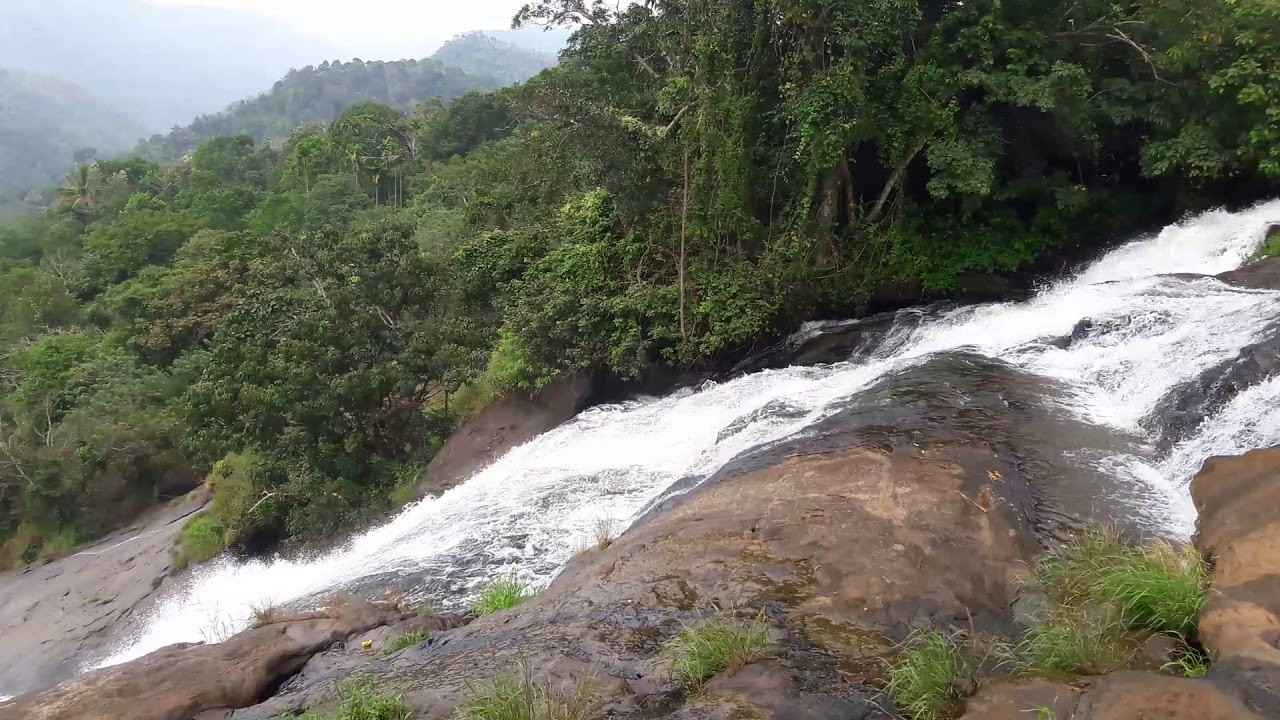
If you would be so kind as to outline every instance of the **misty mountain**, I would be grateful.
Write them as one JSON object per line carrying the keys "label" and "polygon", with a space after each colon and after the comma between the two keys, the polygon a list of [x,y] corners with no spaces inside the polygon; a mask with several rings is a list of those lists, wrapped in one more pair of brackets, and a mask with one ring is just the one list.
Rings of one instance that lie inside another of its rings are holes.
{"label": "misty mountain", "polygon": [[521,82],[556,64],[558,59],[554,54],[532,50],[504,41],[484,32],[473,32],[460,35],[445,43],[431,58],[461,69],[474,76],[493,78],[499,85],[508,85]]}
{"label": "misty mountain", "polygon": [[151,5],[141,0],[1,0],[0,5],[0,66],[57,76],[73,82],[116,107],[124,107],[150,131],[166,130],[270,88],[287,70],[340,54],[325,42],[307,38],[278,23],[256,15],[219,9]]}
{"label": "misty mountain", "polygon": [[308,123],[333,121],[346,108],[358,102],[374,101],[406,112],[425,101],[435,98],[448,102],[468,92],[496,88],[501,84],[491,78],[474,76],[435,60],[365,61],[357,59],[349,62],[327,62],[290,71],[266,93],[234,104],[221,113],[201,116],[189,125],[149,139],[139,148],[142,154],[157,160],[171,160],[186,154],[205,140],[216,136],[249,135],[259,142],[284,139],[296,128]]}
{"label": "misty mountain", "polygon": [[485,31],[485,33],[499,40],[524,49],[553,56],[558,56],[559,52],[564,49],[574,30],[570,28],[558,27],[545,28],[539,27],[524,27],[519,29],[509,30]]}
{"label": "misty mountain", "polygon": [[58,183],[75,162],[77,151],[85,151],[79,159],[87,160],[95,153],[86,152],[91,148],[103,156],[129,149],[145,133],[141,125],[82,88],[59,78],[0,69],[0,206],[13,205],[19,195],[32,188],[42,188]]}

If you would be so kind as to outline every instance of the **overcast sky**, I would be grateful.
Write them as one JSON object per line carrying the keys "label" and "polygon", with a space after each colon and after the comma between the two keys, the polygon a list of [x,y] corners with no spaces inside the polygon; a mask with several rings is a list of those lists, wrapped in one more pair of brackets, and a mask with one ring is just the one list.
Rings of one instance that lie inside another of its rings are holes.
{"label": "overcast sky", "polygon": [[392,59],[428,56],[441,42],[467,30],[505,30],[524,0],[147,0],[155,4],[199,6],[228,8],[265,15],[288,24],[301,33],[320,39],[344,51],[347,56],[371,59]]}

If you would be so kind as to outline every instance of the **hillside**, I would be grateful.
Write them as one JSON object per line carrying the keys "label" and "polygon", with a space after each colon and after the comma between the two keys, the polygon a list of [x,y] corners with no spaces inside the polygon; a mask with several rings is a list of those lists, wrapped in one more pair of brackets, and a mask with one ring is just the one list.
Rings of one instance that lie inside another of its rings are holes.
{"label": "hillside", "polygon": [[139,124],[77,85],[52,77],[0,69],[0,208],[17,205],[29,189],[42,189],[59,181],[76,160],[77,151],[86,151],[79,157],[87,159],[96,153],[109,153],[126,149],[145,133]]}
{"label": "hillside", "polygon": [[527,49],[499,39],[490,34],[482,32],[473,32],[460,35],[446,43],[431,57],[436,60],[460,69],[474,76],[491,78],[501,85],[509,85],[519,83],[556,64],[555,54]]}
{"label": "hillside", "polygon": [[189,125],[149,139],[139,148],[142,154],[158,160],[174,159],[188,153],[205,140],[220,136],[247,135],[259,142],[284,139],[296,128],[308,123],[333,121],[345,108],[361,102],[377,102],[404,112],[425,101],[435,98],[448,102],[472,91],[490,89],[498,85],[494,80],[473,76],[435,60],[369,61],[357,59],[348,62],[327,62],[290,71],[265,94],[236,103],[221,113],[201,116]]}
{"label": "hillside", "polygon": [[125,107],[150,132],[164,131],[266,89],[291,67],[299,67],[318,58],[338,56],[336,47],[301,35],[274,21],[253,14],[203,7],[162,6],[142,0],[112,0],[106,3],[83,0],[5,0],[0,3],[0,67],[51,74],[74,81],[117,107]]}

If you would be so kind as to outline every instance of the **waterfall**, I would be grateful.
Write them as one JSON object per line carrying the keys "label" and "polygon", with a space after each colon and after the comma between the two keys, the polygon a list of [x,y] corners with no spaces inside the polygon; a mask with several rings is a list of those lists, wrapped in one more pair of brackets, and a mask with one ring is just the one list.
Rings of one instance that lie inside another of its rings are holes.
{"label": "waterfall", "polygon": [[[747,449],[786,438],[822,420],[869,386],[945,353],[962,351],[994,358],[1065,389],[1053,402],[1081,421],[1129,437],[1149,437],[1149,415],[1172,388],[1233,357],[1280,318],[1280,292],[1239,289],[1207,277],[1170,276],[1176,273],[1215,274],[1239,267],[1257,250],[1270,223],[1280,221],[1280,200],[1239,212],[1211,211],[1116,248],[1077,275],[1047,286],[1026,302],[986,304],[940,312],[897,329],[876,350],[845,363],[762,371],[659,398],[640,399],[595,408],[513,450],[459,486],[408,507],[386,523],[356,537],[341,548],[310,559],[218,560],[197,568],[165,594],[101,666],[123,662],[174,642],[219,639],[248,625],[255,607],[297,602],[334,589],[397,585],[446,608],[497,576],[514,575],[537,586],[548,583],[573,554],[589,544],[599,522],[614,522],[620,530],[676,482],[704,478]],[[1133,485],[1137,512],[1167,535],[1187,536],[1195,524],[1186,484],[1207,456],[1280,443],[1280,378],[1272,378],[1241,393],[1166,454],[1080,450],[1079,456]]]}

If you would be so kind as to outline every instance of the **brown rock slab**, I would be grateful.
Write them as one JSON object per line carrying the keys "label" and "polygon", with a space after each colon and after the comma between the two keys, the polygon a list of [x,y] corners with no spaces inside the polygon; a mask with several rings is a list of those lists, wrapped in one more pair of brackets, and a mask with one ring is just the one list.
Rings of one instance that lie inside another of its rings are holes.
{"label": "brown rock slab", "polygon": [[570,419],[585,407],[590,399],[594,384],[590,373],[582,372],[563,376],[531,396],[518,393],[494,402],[452,434],[440,451],[435,455],[418,483],[417,496],[437,495],[467,479],[474,473],[496,460],[512,448],[522,444]]}
{"label": "brown rock slab", "polygon": [[44,692],[26,695],[0,707],[0,720],[185,720],[203,713],[213,718],[220,709],[243,707],[261,701],[280,681],[298,671],[314,654],[354,634],[399,618],[401,613],[361,602],[346,602],[326,612],[271,623],[241,633],[221,644],[176,644],[121,665],[90,672]]}
{"label": "brown rock slab", "polygon": [[[1081,687],[1040,679],[1027,679],[998,682],[983,688],[967,702],[962,720],[1070,720],[1083,691]],[[1051,714],[1046,718],[1042,717],[1046,711]]]}
{"label": "brown rock slab", "polygon": [[145,513],[129,526],[58,560],[21,571],[0,572],[0,694],[18,694],[43,688],[75,675],[79,663],[109,649],[120,627],[162,584],[171,572],[171,547],[186,521],[203,507],[209,498],[201,489]]}

